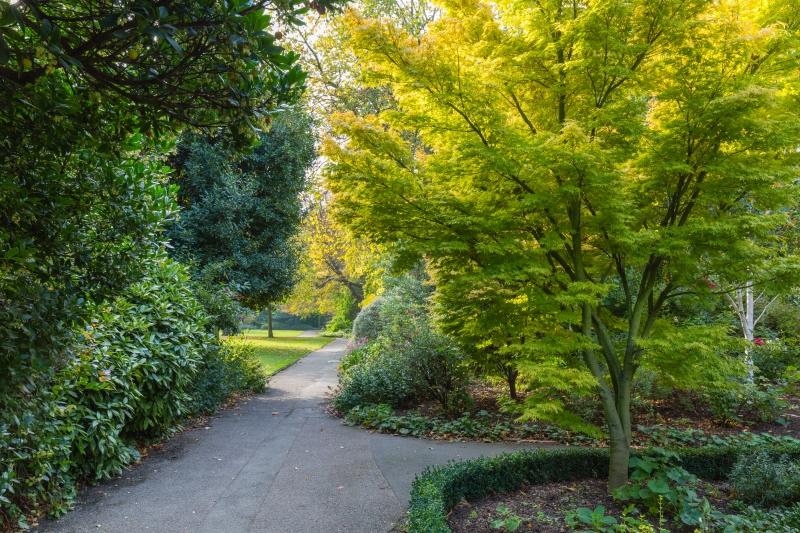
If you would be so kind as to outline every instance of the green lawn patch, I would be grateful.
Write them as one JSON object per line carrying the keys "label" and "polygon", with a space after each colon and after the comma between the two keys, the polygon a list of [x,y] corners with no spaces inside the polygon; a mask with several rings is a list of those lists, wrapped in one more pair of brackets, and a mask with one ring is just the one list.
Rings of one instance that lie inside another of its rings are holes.
{"label": "green lawn patch", "polygon": [[244,338],[255,346],[257,351],[257,358],[265,368],[268,374],[272,374],[288,366],[307,354],[323,347],[335,339],[329,338],[314,337],[308,338],[297,338],[301,331],[289,330],[274,330],[275,338],[267,338],[267,330],[249,330],[244,332]]}
{"label": "green lawn patch", "polygon": [[[248,340],[268,338],[268,330],[264,329],[245,329],[241,331]],[[273,330],[274,337],[281,338],[285,338],[296,337],[305,330],[276,330]]]}

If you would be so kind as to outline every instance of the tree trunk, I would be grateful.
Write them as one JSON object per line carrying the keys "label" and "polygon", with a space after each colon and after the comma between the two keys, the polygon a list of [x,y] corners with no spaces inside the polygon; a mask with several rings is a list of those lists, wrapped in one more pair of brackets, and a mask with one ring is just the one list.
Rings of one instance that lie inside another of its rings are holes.
{"label": "tree trunk", "polygon": [[609,493],[618,488],[627,485],[630,454],[630,441],[626,435],[623,423],[619,415],[621,409],[617,406],[612,392],[606,387],[601,386],[600,394],[606,420],[609,430],[609,440],[610,456],[608,486]]}
{"label": "tree trunk", "polygon": [[510,398],[515,401],[518,399],[516,385],[516,380],[518,375],[518,371],[512,367],[508,367],[506,372],[509,389]]}
{"label": "tree trunk", "polygon": [[618,414],[623,431],[628,443],[632,442],[631,408],[630,409],[631,399],[631,379],[624,375],[619,381],[616,399],[616,410]]}
{"label": "tree trunk", "polygon": [[268,338],[272,338],[274,337],[273,333],[272,316],[272,310],[271,306],[267,307],[268,329]]}
{"label": "tree trunk", "polygon": [[615,489],[626,485],[628,481],[628,474],[630,455],[630,448],[629,443],[621,427],[614,427],[610,426],[609,431],[610,455],[608,486],[609,494]]}

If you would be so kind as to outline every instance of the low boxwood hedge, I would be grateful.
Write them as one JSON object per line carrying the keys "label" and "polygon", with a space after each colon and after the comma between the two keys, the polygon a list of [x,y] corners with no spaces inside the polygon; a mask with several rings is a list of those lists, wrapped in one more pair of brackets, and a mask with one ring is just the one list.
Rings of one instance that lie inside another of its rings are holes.
{"label": "low boxwood hedge", "polygon": [[[579,479],[608,477],[609,454],[607,449],[587,448],[570,448],[566,449],[543,449],[529,450],[487,458],[454,462],[427,469],[413,481],[409,510],[408,533],[450,533],[446,514],[463,500],[473,501],[491,494],[517,490],[525,484],[540,484]],[[720,447],[707,447],[676,450],[681,456],[681,464],[685,469],[703,479],[712,480],[724,480],[740,456],[753,449],[732,446]],[[774,445],[765,450],[776,455],[785,454],[800,460],[800,442]],[[635,455],[646,455],[646,451],[637,451]]]}

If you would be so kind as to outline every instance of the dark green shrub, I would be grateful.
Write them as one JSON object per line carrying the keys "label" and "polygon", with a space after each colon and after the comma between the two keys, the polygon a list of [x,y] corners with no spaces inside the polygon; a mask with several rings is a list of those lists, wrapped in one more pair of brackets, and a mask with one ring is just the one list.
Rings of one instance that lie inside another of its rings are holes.
{"label": "dark green shrub", "polygon": [[[455,462],[427,469],[413,481],[409,507],[408,533],[450,533],[446,513],[464,499],[470,502],[491,494],[516,490],[526,483],[534,485],[574,479],[605,478],[608,474],[608,449],[586,448],[530,450],[488,458]],[[751,447],[743,440],[742,446],[720,445],[680,450],[680,464],[690,474],[709,480],[721,480],[726,479],[737,459]],[[800,440],[765,437],[753,440],[752,446],[769,445],[769,454],[800,458]],[[648,451],[643,451],[632,455],[639,458]],[[775,530],[775,533],[786,533],[790,530]]]}
{"label": "dark green shrub", "polygon": [[415,332],[407,341],[399,345],[398,349],[406,361],[413,381],[424,390],[426,395],[438,401],[445,412],[462,411],[467,408],[470,398],[464,391],[468,381],[465,356],[447,337],[423,327]]}
{"label": "dark green shrub", "polygon": [[737,461],[730,474],[729,482],[737,498],[745,502],[764,507],[784,506],[800,501],[800,467],[786,455],[777,456],[764,452],[744,456]]}
{"label": "dark green shrub", "polygon": [[141,280],[127,288],[104,312],[94,329],[93,336],[110,357],[127,361],[126,377],[141,394],[141,399],[136,402],[131,420],[126,423],[124,434],[130,437],[161,437],[175,426],[181,417],[188,413],[187,406],[189,399],[184,390],[194,376],[202,356],[213,337],[205,331],[206,319],[202,307],[192,294],[188,273],[185,267],[169,259],[164,259],[154,264]]}
{"label": "dark green shrub", "polygon": [[346,375],[342,376],[339,390],[337,396],[333,399],[333,404],[338,410],[346,412],[356,406],[371,404],[387,404],[395,408],[403,406],[422,398],[420,387],[412,378],[405,360],[399,357],[383,356],[371,361],[366,362],[351,367]]}
{"label": "dark green shrub", "polygon": [[209,413],[215,411],[224,400],[236,392],[257,393],[266,391],[267,376],[263,367],[255,357],[256,353],[253,345],[237,338],[232,338],[224,343],[214,343],[205,353],[195,376],[187,389],[187,393],[192,399],[190,403],[190,411],[194,413]]}
{"label": "dark green shrub", "polygon": [[0,527],[12,524],[26,527],[25,516],[41,505],[51,503],[55,512],[64,512],[75,495],[75,477],[70,471],[72,464],[70,456],[70,428],[61,417],[62,410],[68,408],[63,394],[52,393],[49,388],[53,382],[53,372],[48,372],[37,375],[26,384],[7,392],[0,401],[2,416],[0,420]]}

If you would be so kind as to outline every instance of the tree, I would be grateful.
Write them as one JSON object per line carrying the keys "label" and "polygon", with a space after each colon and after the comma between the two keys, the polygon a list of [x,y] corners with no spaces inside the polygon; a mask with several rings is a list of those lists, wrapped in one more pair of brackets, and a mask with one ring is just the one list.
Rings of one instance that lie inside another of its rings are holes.
{"label": "tree", "polygon": [[[426,256],[435,269],[437,288],[462,283],[481,291],[495,282],[515,293],[516,314],[530,317],[509,341],[552,387],[592,378],[603,408],[610,444],[610,490],[626,483],[631,439],[631,382],[640,364],[656,364],[686,385],[701,371],[731,372],[736,366],[724,353],[729,337],[721,328],[684,326],[659,316],[668,300],[695,290],[706,272],[758,264],[770,256],[763,243],[782,216],[780,209],[794,203],[799,122],[796,80],[791,75],[800,24],[800,6],[792,3],[597,0],[589,2],[554,0],[533,4],[510,0],[490,4],[466,0],[445,2],[446,13],[416,39],[387,22],[350,15],[351,50],[357,51],[367,82],[390,85],[400,106],[377,117],[334,116],[335,133],[349,142],[325,141],[324,152],[331,160],[327,183],[335,198],[340,219],[375,242],[394,243],[405,256]],[[608,296],[615,289],[624,295],[622,306],[612,305]],[[410,131],[420,131],[421,143],[411,144],[402,135]],[[735,209],[743,198],[758,208],[751,213]],[[545,410],[529,404],[530,416],[544,416]],[[477,306],[469,319],[481,322]]]}
{"label": "tree", "polygon": [[[797,237],[796,229],[793,224],[782,224],[772,232],[772,245],[769,259],[759,264],[750,265],[743,271],[729,270],[709,275],[708,287],[714,292],[721,292],[731,306],[739,321],[743,336],[747,343],[745,350],[745,357],[749,370],[749,380],[753,382],[755,371],[754,364],[750,354],[752,345],[755,340],[755,329],[770,307],[782,296],[790,294],[798,283],[795,253]],[[793,205],[791,210],[786,214],[792,222],[795,216]]]}
{"label": "tree", "polygon": [[240,156],[211,139],[194,135],[185,135],[179,146],[175,162],[176,170],[172,182],[179,186],[178,201],[183,210],[179,219],[169,229],[168,234],[173,246],[172,254],[181,261],[191,264],[195,276],[213,285],[232,287],[240,296],[242,304],[256,310],[269,308],[285,299],[298,280],[299,244],[296,238],[304,213],[301,196],[306,187],[306,172],[315,157],[314,140],[310,117],[299,112],[284,113],[274,122],[270,131],[262,135],[260,145],[255,148],[253,154]]}
{"label": "tree", "polygon": [[351,309],[341,310],[339,314],[353,318],[365,300],[369,301],[379,289],[379,278],[384,269],[380,265],[382,255],[381,250],[362,239],[355,238],[343,225],[335,223],[330,213],[330,205],[318,190],[305,219],[301,235],[303,246],[302,280],[287,303],[289,311],[295,314],[308,315],[312,313],[331,314],[345,302],[350,302]]}
{"label": "tree", "polygon": [[[87,318],[87,301],[100,302],[135,280],[154,248],[160,246],[162,226],[175,214],[172,192],[161,186],[165,170],[160,158],[170,149],[169,135],[186,126],[226,132],[224,139],[246,148],[275,107],[292,102],[302,90],[305,76],[297,64],[297,55],[278,47],[272,29],[276,23],[290,28],[305,9],[300,1],[270,2],[141,1],[77,0],[50,2],[0,0],[0,170],[0,324],[0,369],[10,377],[0,384],[0,392],[56,361],[68,358],[74,325]],[[330,0],[315,3],[321,12],[333,6]]]}

